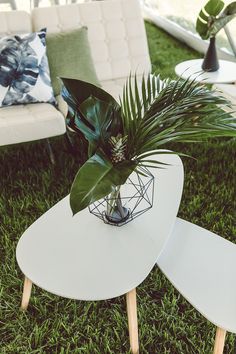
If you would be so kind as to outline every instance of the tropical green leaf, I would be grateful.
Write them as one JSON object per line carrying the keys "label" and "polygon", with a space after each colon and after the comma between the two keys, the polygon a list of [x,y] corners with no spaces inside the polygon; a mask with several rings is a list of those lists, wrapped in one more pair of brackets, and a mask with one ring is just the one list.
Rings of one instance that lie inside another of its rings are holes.
{"label": "tropical green leaf", "polygon": [[222,29],[234,18],[235,18],[236,14],[236,7],[235,9],[235,13],[230,15],[224,16],[222,16],[216,19],[209,30],[210,35],[212,36],[216,36],[217,33]]}
{"label": "tropical green leaf", "polygon": [[73,214],[73,215],[82,210],[88,206],[92,203],[102,198],[110,193],[114,190],[116,186],[121,185],[125,183],[129,175],[132,173],[136,166],[136,163],[132,161],[126,161],[115,166],[113,166],[111,162],[102,155],[100,154],[96,154],[89,158],[85,163],[79,170],[75,178],[71,189],[70,198],[70,204]]}
{"label": "tropical green leaf", "polygon": [[214,36],[229,22],[235,17],[236,13],[236,3],[235,1],[225,7],[223,11],[224,3],[222,0],[210,0],[200,12],[196,24],[196,29],[197,31],[203,39],[207,39],[210,37]]}
{"label": "tropical green leaf", "polygon": [[[80,80],[64,79],[63,78],[64,86],[62,90],[62,95],[68,104],[69,108],[69,112],[67,116],[67,123],[70,128],[77,132],[80,130],[89,143],[89,151],[88,155],[89,157],[94,154],[98,146],[103,146],[103,151],[106,151],[107,140],[112,136],[116,136],[118,134],[123,134],[123,125],[121,115],[121,108],[113,98],[103,90],[93,85]],[[89,95],[91,91],[97,96]],[[104,99],[104,100],[98,98],[98,96]]]}
{"label": "tropical green leaf", "polygon": [[146,111],[148,104],[147,95],[146,82],[144,74],[142,77],[142,83],[141,87],[142,91],[142,99],[143,103],[144,111]]}
{"label": "tropical green leaf", "polygon": [[[85,120],[80,109],[80,105],[85,101],[91,96],[101,101],[113,106],[114,112],[119,110],[119,105],[113,97],[108,93],[99,87],[87,82],[80,80],[64,78],[61,78],[63,84],[61,94],[63,98],[67,103],[69,108],[69,113],[66,120],[68,125],[71,129],[76,131],[79,129],[77,124],[80,119],[85,123]],[[114,123],[113,127],[115,125],[115,121]]]}
{"label": "tropical green leaf", "polygon": [[234,15],[236,12],[236,1],[233,2],[227,5],[223,11],[222,10],[221,16],[225,16]]}
{"label": "tropical green leaf", "polygon": [[152,99],[152,95],[151,80],[151,75],[148,75],[146,83],[148,98],[148,103],[150,103]]}
{"label": "tropical green leaf", "polygon": [[[124,128],[127,132],[128,140],[128,159],[136,158],[140,155],[159,148],[168,143],[174,141],[186,142],[187,141],[201,141],[206,139],[211,136],[213,137],[218,136],[222,133],[222,135],[235,136],[235,128],[228,121],[223,128],[222,122],[225,114],[230,115],[215,107],[207,108],[211,105],[228,105],[229,103],[225,98],[216,95],[205,87],[190,79],[184,80],[176,80],[178,81],[165,80],[161,85],[161,90],[156,95],[152,93],[146,93],[143,89],[139,96],[139,102],[146,100],[146,109],[142,109],[142,119],[140,120],[136,114],[131,120],[139,120],[139,124],[132,124],[137,128],[129,135],[129,129],[130,125],[126,126],[126,120],[123,119]],[[148,90],[156,89],[159,83],[150,85],[150,78],[145,80],[143,77],[142,88]],[[127,108],[131,114],[135,111],[135,106]],[[129,101],[129,92],[126,92],[126,102]],[[201,133],[200,123],[203,128]],[[123,101],[121,104],[123,110]]]}
{"label": "tropical green leaf", "polygon": [[104,101],[102,101],[92,96],[91,96],[83,102],[80,106],[80,113],[82,113],[82,117],[86,120],[86,124],[84,124],[83,120],[79,119],[76,121],[77,125],[89,141],[96,142],[104,147],[107,143],[107,139],[111,136],[115,136],[120,133],[124,134],[123,133],[122,124],[122,119],[120,113],[120,108]]}
{"label": "tropical green leaf", "polygon": [[140,120],[142,116],[142,104],[139,93],[139,88],[136,75],[135,74],[134,81],[134,86],[135,96],[135,100],[137,108],[137,116],[138,116]]}
{"label": "tropical green leaf", "polygon": [[209,0],[206,4],[201,10],[198,16],[196,24],[196,30],[203,39],[205,39],[209,38],[209,29],[217,15],[219,15],[222,10],[224,6],[224,2],[221,0]]}

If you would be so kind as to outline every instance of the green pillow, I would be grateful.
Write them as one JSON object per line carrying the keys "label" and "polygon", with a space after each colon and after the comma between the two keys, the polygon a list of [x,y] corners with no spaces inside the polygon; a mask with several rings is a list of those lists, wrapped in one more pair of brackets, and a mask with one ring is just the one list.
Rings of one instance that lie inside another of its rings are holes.
{"label": "green pillow", "polygon": [[87,33],[88,31],[86,27],[82,27],[74,30],[52,34],[48,34],[46,38],[47,52],[52,83],[55,96],[59,95],[61,90],[61,84],[58,78],[59,77],[78,79],[100,86],[96,73],[93,62]]}

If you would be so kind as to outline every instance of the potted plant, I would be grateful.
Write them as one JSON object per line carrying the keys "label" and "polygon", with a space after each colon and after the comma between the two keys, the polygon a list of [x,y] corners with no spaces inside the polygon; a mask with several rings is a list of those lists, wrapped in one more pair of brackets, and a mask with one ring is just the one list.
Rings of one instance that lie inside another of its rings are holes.
{"label": "potted plant", "polygon": [[193,142],[206,140],[211,137],[230,136],[236,136],[236,119],[220,109],[215,105],[223,105],[229,102],[222,97],[218,96],[212,91],[190,79],[176,81],[168,79],[162,81],[159,76],[149,75],[143,78],[139,89],[136,76],[128,78],[123,91],[123,95],[119,103],[109,94],[102,89],[86,82],[70,79],[62,79],[64,86],[61,94],[69,107],[67,122],[69,127],[80,134],[82,133],[89,143],[88,159],[80,168],[73,182],[70,195],[70,203],[73,215],[95,202],[110,195],[108,209],[105,213],[105,221],[117,224],[129,221],[132,217],[122,205],[120,194],[120,186],[123,186],[132,173],[150,181],[152,178],[147,168],[166,167],[151,156],[161,153],[158,149],[165,148],[169,142]]}
{"label": "potted plant", "polygon": [[236,3],[235,1],[231,3],[224,8],[225,4],[222,0],[209,0],[206,4],[201,10],[198,16],[196,24],[196,29],[202,39],[210,39],[210,43],[207,51],[203,61],[202,68],[205,71],[209,71],[211,72],[219,70],[219,64],[217,56],[216,48],[215,43],[215,38],[218,32],[230,21],[236,16]]}

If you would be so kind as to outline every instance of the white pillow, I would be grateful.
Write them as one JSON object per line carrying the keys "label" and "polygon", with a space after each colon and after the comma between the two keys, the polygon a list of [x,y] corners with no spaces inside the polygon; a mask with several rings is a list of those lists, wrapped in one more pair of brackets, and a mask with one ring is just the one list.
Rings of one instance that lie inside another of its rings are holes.
{"label": "white pillow", "polygon": [[47,56],[46,55],[46,29],[42,29],[41,31],[33,33],[8,36],[0,38],[0,107],[21,104],[41,102],[46,102],[56,104],[51,83]]}

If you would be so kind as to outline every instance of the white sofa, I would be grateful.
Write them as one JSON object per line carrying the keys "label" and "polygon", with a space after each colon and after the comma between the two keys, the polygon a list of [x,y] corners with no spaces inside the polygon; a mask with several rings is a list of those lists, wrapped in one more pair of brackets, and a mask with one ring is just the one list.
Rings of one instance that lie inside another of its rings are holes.
{"label": "white sofa", "polygon": [[[37,8],[33,10],[31,16],[27,13],[22,11],[0,12],[0,36],[17,33],[25,33],[39,30],[46,26],[49,33],[71,30],[84,25],[88,27],[88,34],[96,70],[99,78],[104,89],[110,92],[114,97],[118,98],[126,79],[130,72],[140,74],[151,71],[151,67],[145,30],[138,0],[106,0],[59,6],[55,6],[44,8]],[[0,146],[42,139],[64,134],[66,130],[65,123],[66,106],[61,97],[57,97],[59,104],[59,111],[50,104],[40,103],[23,105],[0,108]]]}

